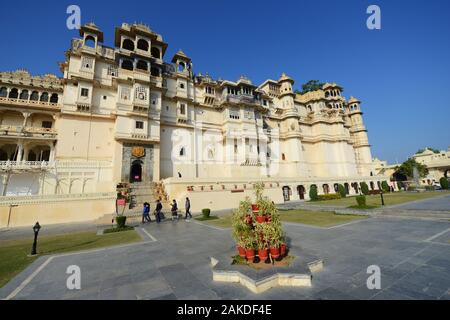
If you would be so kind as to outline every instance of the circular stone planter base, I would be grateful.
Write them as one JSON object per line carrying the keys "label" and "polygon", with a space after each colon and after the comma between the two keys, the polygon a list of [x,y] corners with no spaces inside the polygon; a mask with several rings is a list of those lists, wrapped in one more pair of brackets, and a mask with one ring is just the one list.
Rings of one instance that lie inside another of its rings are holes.
{"label": "circular stone planter base", "polygon": [[295,257],[289,265],[280,267],[274,266],[266,267],[259,269],[255,269],[249,266],[237,264],[232,265],[232,254],[217,255],[216,257],[211,257],[211,264],[213,276],[213,281],[219,282],[238,283],[242,285],[254,293],[262,293],[274,287],[312,287],[312,273],[320,272],[323,268],[323,260],[294,248],[290,248],[289,256]]}

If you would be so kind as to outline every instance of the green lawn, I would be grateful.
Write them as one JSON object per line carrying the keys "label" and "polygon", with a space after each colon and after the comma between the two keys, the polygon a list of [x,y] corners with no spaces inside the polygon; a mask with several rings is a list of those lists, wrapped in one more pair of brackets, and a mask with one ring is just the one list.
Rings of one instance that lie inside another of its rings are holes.
{"label": "green lawn", "polygon": [[[288,210],[286,211],[280,211],[280,217],[282,221],[287,222],[299,223],[304,224],[318,226],[323,227],[327,227],[341,224],[352,221],[358,219],[363,219],[367,216],[357,215],[344,215],[336,214],[330,211],[318,211],[296,210]],[[202,221],[210,225],[223,228],[232,228],[231,215],[226,215],[216,219],[212,220],[208,220]]]}
{"label": "green lawn", "polygon": [[[446,191],[428,191],[424,192],[404,192],[388,193],[383,195],[385,204],[387,206],[391,205],[395,205],[418,200],[426,199],[447,194],[450,194],[450,192]],[[349,197],[345,198],[333,200],[310,202],[307,204],[328,205],[333,205],[345,207],[353,206],[357,205],[355,197]],[[372,195],[370,196],[366,196],[366,202],[368,206],[381,207],[381,199],[380,195]]]}
{"label": "green lawn", "polygon": [[[140,241],[141,237],[135,231],[131,231],[119,232],[99,236],[94,232],[84,232],[60,235],[39,237],[37,251],[39,255],[62,253],[99,248]],[[0,287],[4,286],[9,280],[22,271],[38,257],[28,257],[31,251],[33,239],[23,239],[21,240],[12,240],[0,241]]]}

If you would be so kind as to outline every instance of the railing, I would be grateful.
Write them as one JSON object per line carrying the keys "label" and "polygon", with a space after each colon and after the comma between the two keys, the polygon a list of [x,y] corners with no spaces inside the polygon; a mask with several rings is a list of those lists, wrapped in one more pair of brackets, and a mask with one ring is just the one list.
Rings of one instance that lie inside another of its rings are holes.
{"label": "railing", "polygon": [[231,103],[235,103],[254,104],[261,104],[261,102],[253,97],[252,96],[240,95],[227,95],[221,99],[220,102],[221,103],[227,102]]}
{"label": "railing", "polygon": [[26,100],[20,99],[16,99],[4,97],[0,97],[0,103],[6,104],[21,105],[31,106],[46,107],[59,108],[62,106],[59,104],[46,101]]}
{"label": "railing", "polygon": [[15,196],[0,196],[0,206],[8,206],[12,204],[16,205],[31,204],[39,203],[58,202],[70,200],[73,201],[79,200],[83,200],[108,199],[115,199],[117,195],[115,192],[104,192],[100,193],[93,193],[71,194],[45,195],[37,195]]}
{"label": "railing", "polygon": [[55,129],[51,128],[31,127],[15,126],[1,125],[0,128],[0,135],[15,136],[32,136],[30,137],[37,135],[37,137],[49,137],[53,138],[57,135],[57,131]]}
{"label": "railing", "polygon": [[52,169],[56,168],[61,169],[69,169],[80,168],[84,169],[93,168],[112,168],[112,163],[108,161],[72,161],[68,160],[56,161],[7,161],[0,161],[0,169],[3,170],[10,170],[8,169],[17,170],[42,169]]}

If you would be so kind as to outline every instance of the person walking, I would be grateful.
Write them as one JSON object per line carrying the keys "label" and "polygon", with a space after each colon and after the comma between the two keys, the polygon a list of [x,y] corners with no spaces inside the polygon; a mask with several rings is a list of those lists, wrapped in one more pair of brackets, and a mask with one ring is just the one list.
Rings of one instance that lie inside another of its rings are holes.
{"label": "person walking", "polygon": [[178,209],[176,200],[174,199],[172,203],[171,211],[172,215],[172,220],[173,222],[176,217],[178,220]]}
{"label": "person walking", "polygon": [[157,224],[158,223],[162,222],[161,221],[161,215],[162,205],[159,199],[158,199],[156,203],[155,216]]}
{"label": "person walking", "polygon": [[151,222],[150,213],[150,204],[146,202],[143,205],[143,211],[142,220],[142,224],[144,224],[146,222]]}
{"label": "person walking", "polygon": [[187,197],[186,196],[185,207],[185,220],[187,220],[189,215],[189,218],[192,218],[192,214],[190,212],[190,207],[191,207],[190,203],[190,199]]}

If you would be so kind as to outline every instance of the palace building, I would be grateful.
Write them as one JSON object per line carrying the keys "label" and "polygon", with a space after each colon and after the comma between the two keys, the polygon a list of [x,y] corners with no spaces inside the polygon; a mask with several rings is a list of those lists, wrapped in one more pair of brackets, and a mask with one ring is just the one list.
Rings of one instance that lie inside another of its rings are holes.
{"label": "palace building", "polygon": [[243,76],[234,81],[212,78],[208,75],[194,74],[192,59],[181,50],[167,60],[165,55],[168,45],[161,36],[142,24],[123,24],[115,30],[114,49],[103,45],[104,33],[93,22],[80,27],[80,37],[73,40],[60,66],[62,78],[52,75],[32,76],[24,70],[0,73],[0,173],[2,178],[0,204],[0,227],[26,225],[39,220],[40,224],[92,220],[116,212],[116,194],[125,187],[130,189],[132,206],[139,205],[144,199],[150,202],[157,198],[182,200],[189,195],[194,212],[208,207],[214,210],[238,207],[239,200],[252,193],[255,182],[265,183],[265,192],[277,202],[307,199],[311,185],[316,185],[321,193],[335,193],[339,184],[344,185],[349,194],[358,194],[361,181],[376,186],[380,178],[375,175],[370,146],[359,100],[353,97],[347,99],[342,96],[343,88],[335,83],[326,83],[321,89],[303,94],[293,92],[294,80],[284,73],[276,80],[269,79],[258,86]]}

